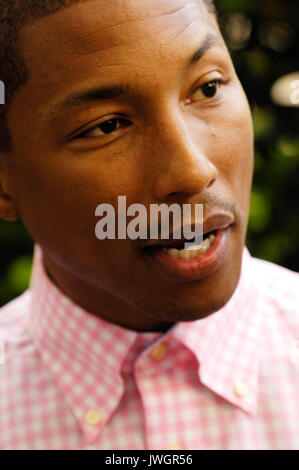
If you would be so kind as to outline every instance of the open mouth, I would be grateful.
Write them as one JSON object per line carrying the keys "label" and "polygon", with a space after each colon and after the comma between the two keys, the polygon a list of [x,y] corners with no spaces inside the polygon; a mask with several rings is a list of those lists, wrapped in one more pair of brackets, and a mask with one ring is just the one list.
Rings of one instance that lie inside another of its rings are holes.
{"label": "open mouth", "polygon": [[203,241],[199,245],[195,239],[189,240],[182,238],[178,240],[172,239],[165,240],[161,239],[143,247],[142,251],[146,255],[148,266],[174,280],[186,282],[199,280],[212,275],[225,263],[231,241],[231,230],[234,220],[231,215],[218,213],[210,216],[203,223]]}
{"label": "open mouth", "polygon": [[[217,230],[214,230],[203,235],[203,240],[201,244],[195,244],[195,238],[192,240],[188,240],[184,239],[180,240],[171,240],[167,242],[167,247],[163,243],[151,246],[145,249],[148,254],[152,254],[158,251],[162,251],[173,258],[186,260],[195,258],[199,255],[203,255],[210,249],[214,242],[217,234]],[[186,248],[185,247],[186,243],[192,244]]]}

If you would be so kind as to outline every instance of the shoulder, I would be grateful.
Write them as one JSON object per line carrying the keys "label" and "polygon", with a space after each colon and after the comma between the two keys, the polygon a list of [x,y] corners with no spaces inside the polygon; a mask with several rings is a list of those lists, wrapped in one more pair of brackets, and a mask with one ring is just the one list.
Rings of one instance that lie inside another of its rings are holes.
{"label": "shoulder", "polygon": [[277,264],[257,258],[251,257],[254,278],[261,284],[264,296],[270,301],[274,302],[282,308],[289,306],[291,303],[294,307],[298,307],[299,295],[299,273],[290,270]]}
{"label": "shoulder", "polygon": [[263,350],[265,355],[272,359],[276,357],[292,359],[292,357],[298,356],[299,350],[299,273],[290,270],[274,263],[255,258],[251,258],[252,273],[257,290],[259,292],[258,301],[258,307],[262,315],[263,328],[262,329],[262,336]]}
{"label": "shoulder", "polygon": [[30,289],[4,306],[0,310],[0,337],[2,353],[0,364],[0,449],[12,449],[23,442],[23,435],[28,431],[28,416],[34,420],[33,414],[40,408],[40,404],[46,401],[45,394],[53,391],[53,380],[51,375],[44,366],[32,337],[30,329],[31,305],[32,301]]}
{"label": "shoulder", "polygon": [[31,338],[29,324],[30,320],[31,300],[31,293],[29,289],[21,295],[5,305],[0,310],[0,336],[2,355],[2,359],[0,369],[0,373],[2,377],[18,364],[20,365],[23,360],[34,352],[34,346]]}
{"label": "shoulder", "polygon": [[31,293],[29,289],[21,295],[0,308],[0,339],[5,342],[10,342],[11,340],[15,340],[18,335],[26,330],[27,325],[29,320],[30,312],[30,307]]}

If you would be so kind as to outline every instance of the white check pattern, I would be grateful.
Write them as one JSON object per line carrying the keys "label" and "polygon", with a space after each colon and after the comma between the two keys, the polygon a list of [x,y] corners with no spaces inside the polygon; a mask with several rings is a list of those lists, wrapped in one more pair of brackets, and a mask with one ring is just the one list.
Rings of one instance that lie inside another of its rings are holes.
{"label": "white check pattern", "polygon": [[232,298],[222,309],[204,319],[189,323],[178,323],[166,333],[139,333],[119,327],[94,316],[77,305],[57,288],[48,277],[43,266],[41,248],[35,245],[34,266],[30,287],[24,294],[0,309],[0,340],[4,344],[5,360],[0,366],[0,449],[98,449],[102,450],[211,449],[232,450],[259,449],[264,450],[299,449],[299,274],[273,264],[253,258],[245,247],[240,282]]}

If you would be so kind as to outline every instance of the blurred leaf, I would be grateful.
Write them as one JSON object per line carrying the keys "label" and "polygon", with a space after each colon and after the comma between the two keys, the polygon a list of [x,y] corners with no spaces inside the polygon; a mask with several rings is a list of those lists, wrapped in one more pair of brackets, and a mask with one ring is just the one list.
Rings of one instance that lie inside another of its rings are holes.
{"label": "blurred leaf", "polygon": [[252,2],[252,0],[216,0],[215,4],[216,4],[218,10],[223,11],[221,12],[234,11],[241,11],[239,12],[251,10],[250,9]]}
{"label": "blurred leaf", "polygon": [[271,71],[271,64],[267,56],[264,51],[258,50],[252,50],[246,52],[242,54],[243,59],[247,66],[250,70],[252,75],[256,78],[261,78],[270,73]]}
{"label": "blurred leaf", "polygon": [[259,248],[259,253],[256,255],[266,260],[273,262],[278,262],[276,261],[282,258],[282,257],[287,251],[289,247],[290,243],[289,237],[287,235],[283,235],[275,234],[275,235],[265,239],[266,238],[262,239]]}
{"label": "blurred leaf", "polygon": [[255,155],[254,159],[255,169],[256,172],[261,170],[262,169],[264,165],[264,161],[263,156],[256,148],[255,151]]}
{"label": "blurred leaf", "polygon": [[299,139],[298,137],[294,138],[293,136],[281,136],[278,141],[277,143],[277,147],[278,151],[286,157],[297,158],[299,158]]}
{"label": "blurred leaf", "polygon": [[14,260],[11,264],[8,270],[7,275],[7,280],[10,287],[15,293],[16,295],[20,294],[28,288],[30,277],[32,265],[32,256],[21,256]]}
{"label": "blurred leaf", "polygon": [[266,196],[262,191],[258,191],[257,189],[252,189],[251,200],[249,220],[249,230],[259,233],[265,230],[265,229],[269,223],[271,216],[271,207],[269,201]]}
{"label": "blurred leaf", "polygon": [[268,136],[272,133],[274,129],[276,124],[276,120],[273,114],[269,109],[263,108],[255,108],[252,113],[253,117],[254,130],[255,134],[255,138],[258,139],[264,138]]}

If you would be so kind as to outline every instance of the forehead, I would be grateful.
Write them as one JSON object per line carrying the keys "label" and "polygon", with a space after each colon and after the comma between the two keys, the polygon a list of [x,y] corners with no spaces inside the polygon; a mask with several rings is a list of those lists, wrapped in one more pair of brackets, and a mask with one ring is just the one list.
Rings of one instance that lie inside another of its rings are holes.
{"label": "forehead", "polygon": [[209,32],[213,32],[222,40],[214,17],[207,9],[203,0],[114,0],[110,2],[102,0],[90,0],[76,3],[70,7],[48,16],[26,27],[22,33],[23,52],[29,73],[28,87],[32,86],[31,99],[46,85],[48,92],[47,98],[51,98],[50,94],[59,98],[68,90],[68,93],[75,92],[78,86],[96,86],[100,83],[110,82],[112,78],[116,80],[135,80],[140,76],[145,84],[147,80],[151,83],[157,81],[161,72],[186,60],[186,56],[202,42]]}
{"label": "forehead", "polygon": [[57,40],[69,45],[74,39],[80,42],[80,51],[89,51],[95,34],[101,38],[103,49],[110,46],[112,38],[118,43],[125,38],[127,42],[145,33],[161,33],[164,27],[166,36],[173,31],[173,36],[180,33],[180,30],[196,20],[202,20],[207,21],[209,14],[206,8],[204,0],[113,0],[109,2],[105,0],[84,0],[73,3],[70,7],[64,8],[53,14],[47,16],[26,27],[29,36],[36,33],[41,39],[46,31],[49,40]]}

